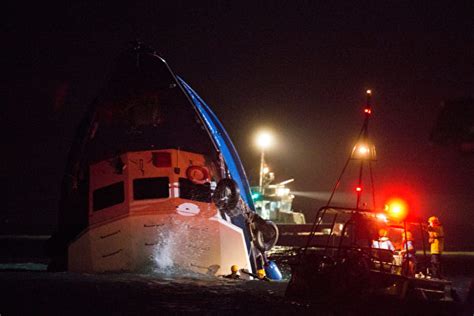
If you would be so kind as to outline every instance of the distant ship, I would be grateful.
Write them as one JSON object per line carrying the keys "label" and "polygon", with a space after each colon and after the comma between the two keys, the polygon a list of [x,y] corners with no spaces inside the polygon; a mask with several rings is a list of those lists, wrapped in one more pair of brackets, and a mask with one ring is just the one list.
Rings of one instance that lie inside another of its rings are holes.
{"label": "distant ship", "polygon": [[286,185],[294,181],[294,179],[290,179],[274,184],[270,183],[274,180],[274,173],[269,171],[269,175],[264,178],[265,182],[263,188],[257,186],[251,187],[252,195],[257,213],[263,218],[272,221],[279,225],[282,224],[306,224],[304,213],[296,211],[292,208],[292,203],[295,196],[292,193],[290,189]]}
{"label": "distant ship", "polygon": [[82,272],[141,271],[156,267],[161,268],[173,267],[215,275],[227,273],[232,265],[254,272],[262,268],[265,252],[275,244],[278,234],[276,226],[256,214],[247,178],[235,148],[219,120],[202,99],[181,78],[176,76],[165,61],[151,49],[137,42],[133,47],[120,55],[104,89],[90,107],[79,128],[69,156],[61,193],[58,229],[47,245],[51,259],[50,270],[66,270]]}

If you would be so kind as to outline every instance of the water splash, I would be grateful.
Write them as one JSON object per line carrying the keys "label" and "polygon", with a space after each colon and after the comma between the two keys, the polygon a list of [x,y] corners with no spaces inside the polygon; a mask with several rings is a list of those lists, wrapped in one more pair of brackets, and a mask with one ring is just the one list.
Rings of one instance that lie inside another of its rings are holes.
{"label": "water splash", "polygon": [[191,263],[195,257],[200,256],[201,252],[195,247],[202,242],[202,236],[194,230],[193,230],[189,221],[182,221],[176,218],[171,220],[169,224],[164,227],[158,228],[157,237],[158,241],[153,250],[151,257],[152,267],[151,272],[159,274],[174,275],[184,275],[193,276],[198,273],[194,271]]}
{"label": "water splash", "polygon": [[168,231],[164,231],[160,233],[160,241],[155,247],[153,251],[152,260],[153,260],[157,270],[162,271],[166,271],[172,269],[174,264],[172,258],[174,251],[174,247],[173,243],[172,234]]}

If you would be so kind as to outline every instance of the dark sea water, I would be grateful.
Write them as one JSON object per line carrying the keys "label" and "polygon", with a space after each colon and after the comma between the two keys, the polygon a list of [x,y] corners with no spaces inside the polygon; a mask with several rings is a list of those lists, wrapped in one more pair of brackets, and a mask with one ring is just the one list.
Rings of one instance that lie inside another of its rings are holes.
{"label": "dark sea water", "polygon": [[[336,306],[318,306],[286,299],[284,295],[288,279],[277,282],[251,281],[237,281],[171,269],[140,274],[123,273],[119,274],[85,274],[66,272],[53,273],[46,271],[46,259],[36,254],[41,253],[36,249],[21,255],[17,246],[15,256],[3,243],[0,258],[0,315],[157,315],[180,314],[231,315],[364,315],[393,315],[393,310],[389,312],[378,306],[356,308],[343,306],[342,302]],[[471,281],[474,275],[474,253],[449,253],[444,256],[445,275],[452,283],[461,300],[465,299]],[[401,309],[397,315],[416,315],[425,314],[423,307],[414,306]],[[435,314],[446,315],[456,314],[467,315],[474,315],[471,311],[463,310],[463,305],[454,310],[439,309]],[[27,258],[33,253],[37,256]],[[289,277],[288,271],[284,276]]]}

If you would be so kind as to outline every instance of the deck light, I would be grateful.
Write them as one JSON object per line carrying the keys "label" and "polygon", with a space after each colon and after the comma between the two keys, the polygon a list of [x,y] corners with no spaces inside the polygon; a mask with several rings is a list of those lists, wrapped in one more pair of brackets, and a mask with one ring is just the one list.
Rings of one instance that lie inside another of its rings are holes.
{"label": "deck light", "polygon": [[264,150],[270,147],[273,143],[274,139],[273,140],[273,135],[267,131],[262,131],[257,135],[256,142],[257,146],[262,150]]}
{"label": "deck light", "polygon": [[351,159],[360,160],[372,160],[372,161],[376,160],[376,153],[375,146],[368,141],[364,141],[357,143],[353,148],[351,156]]}

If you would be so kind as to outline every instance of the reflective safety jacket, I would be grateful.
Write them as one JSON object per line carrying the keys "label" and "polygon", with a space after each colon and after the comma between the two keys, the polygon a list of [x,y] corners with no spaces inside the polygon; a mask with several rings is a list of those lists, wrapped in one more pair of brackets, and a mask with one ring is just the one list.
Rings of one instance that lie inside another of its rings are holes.
{"label": "reflective safety jacket", "polygon": [[429,237],[429,241],[431,245],[431,254],[441,254],[444,250],[444,234],[443,227],[441,226],[429,226],[428,229]]}
{"label": "reflective safety jacket", "polygon": [[374,240],[372,246],[374,248],[384,249],[394,251],[395,249],[395,248],[389,239],[385,237],[383,237],[376,240]]}

